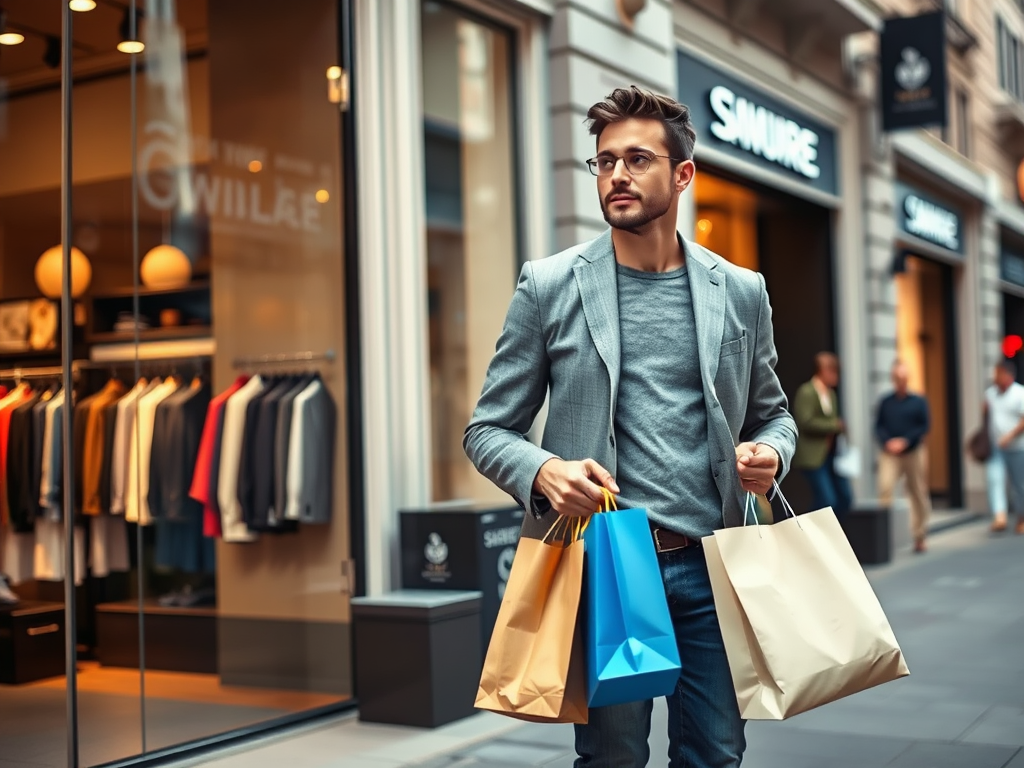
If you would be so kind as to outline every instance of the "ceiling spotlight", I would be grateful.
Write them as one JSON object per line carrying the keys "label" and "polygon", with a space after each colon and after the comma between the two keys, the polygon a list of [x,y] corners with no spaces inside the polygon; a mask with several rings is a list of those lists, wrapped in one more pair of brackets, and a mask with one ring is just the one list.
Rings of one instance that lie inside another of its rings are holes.
{"label": "ceiling spotlight", "polygon": [[24,35],[12,31],[8,31],[7,26],[7,14],[5,10],[0,9],[0,45],[6,45],[10,46],[17,45],[25,41]]}
{"label": "ceiling spotlight", "polygon": [[117,46],[118,51],[129,54],[137,54],[143,52],[145,45],[141,40],[138,31],[142,18],[142,11],[136,11],[136,34],[132,37],[131,30],[131,24],[130,9],[126,7],[120,29],[120,36],[121,40]]}
{"label": "ceiling spotlight", "polygon": [[97,4],[94,0],[69,0],[69,6],[72,11],[81,12],[86,12],[94,10]]}

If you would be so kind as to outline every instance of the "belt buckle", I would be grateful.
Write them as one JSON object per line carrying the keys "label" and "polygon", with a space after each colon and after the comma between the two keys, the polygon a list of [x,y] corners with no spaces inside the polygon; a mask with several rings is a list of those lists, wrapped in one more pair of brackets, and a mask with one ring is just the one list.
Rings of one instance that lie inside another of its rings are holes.
{"label": "belt buckle", "polygon": [[654,536],[656,547],[656,551],[659,553],[667,553],[677,551],[687,547],[689,541],[688,537],[682,537],[686,543],[679,546],[671,547],[664,547],[660,538],[660,533],[665,529],[657,528],[654,531]]}

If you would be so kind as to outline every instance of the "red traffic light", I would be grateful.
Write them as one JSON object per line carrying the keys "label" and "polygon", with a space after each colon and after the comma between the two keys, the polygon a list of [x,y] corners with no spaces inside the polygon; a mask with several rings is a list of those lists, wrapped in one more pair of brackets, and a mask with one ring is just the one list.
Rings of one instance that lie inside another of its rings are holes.
{"label": "red traffic light", "polygon": [[1004,337],[1002,345],[1003,354],[1007,358],[1012,358],[1024,348],[1024,339],[1019,335],[1008,335]]}

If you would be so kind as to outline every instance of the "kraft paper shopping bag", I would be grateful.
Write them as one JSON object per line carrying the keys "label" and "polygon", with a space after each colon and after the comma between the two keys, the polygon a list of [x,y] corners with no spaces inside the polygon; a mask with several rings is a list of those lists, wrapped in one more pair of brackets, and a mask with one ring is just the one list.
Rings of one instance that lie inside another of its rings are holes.
{"label": "kraft paper shopping bag", "polygon": [[475,707],[534,722],[569,723],[586,723],[588,715],[584,650],[578,621],[584,563],[583,520],[560,517],[544,540],[521,538],[487,652]]}
{"label": "kraft paper shopping bag", "polygon": [[832,510],[827,508],[797,517],[783,499],[790,517],[772,526],[750,525],[717,531],[703,541],[715,601],[741,714],[745,719],[782,719],[909,674],[899,645],[885,615]]}

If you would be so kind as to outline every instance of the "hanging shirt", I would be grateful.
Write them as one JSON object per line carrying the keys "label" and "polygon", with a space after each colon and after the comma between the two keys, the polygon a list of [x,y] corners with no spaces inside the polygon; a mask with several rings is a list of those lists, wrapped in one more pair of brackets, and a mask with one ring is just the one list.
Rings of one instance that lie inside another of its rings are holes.
{"label": "hanging shirt", "polygon": [[117,402],[125,395],[126,389],[124,383],[112,378],[92,399],[85,424],[82,451],[82,512],[87,515],[97,515],[107,512],[101,500],[101,482],[104,466],[109,465],[109,458],[105,453],[108,414],[110,405]]}
{"label": "hanging shirt", "polygon": [[327,523],[332,517],[336,419],[336,405],[321,380],[317,378],[294,400],[288,462],[286,519],[299,520],[304,523]]}
{"label": "hanging shirt", "polygon": [[33,415],[35,407],[41,400],[41,393],[34,393],[29,399],[13,410],[10,419],[10,425],[7,443],[6,470],[6,493],[9,512],[9,519],[13,529],[22,533],[31,533],[34,529],[34,522],[38,505],[38,488],[32,493],[32,470],[31,463],[34,452],[32,443],[33,437]]}
{"label": "hanging shirt", "polygon": [[264,390],[264,380],[259,376],[255,376],[228,399],[225,409],[221,443],[220,467],[218,481],[218,495],[224,542],[252,542],[258,537],[247,528],[242,517],[242,511],[237,492],[239,471],[246,412],[249,402]]}
{"label": "hanging shirt", "polygon": [[274,503],[270,523],[277,526],[285,520],[285,512],[287,504],[287,489],[288,459],[291,436],[292,418],[295,399],[311,384],[315,377],[310,374],[300,378],[290,390],[282,397],[278,406],[274,451]]}
{"label": "hanging shirt", "polygon": [[7,523],[9,519],[9,507],[6,489],[7,480],[6,475],[6,468],[10,423],[13,411],[31,397],[31,391],[27,385],[19,384],[13,391],[0,400],[0,525]]}
{"label": "hanging shirt", "polygon": [[92,516],[89,520],[90,527],[89,546],[89,562],[91,574],[95,577],[102,578],[113,572],[129,572],[130,562],[127,523],[123,516],[103,515]]}
{"label": "hanging shirt", "polygon": [[131,432],[128,469],[127,490],[125,501],[125,516],[127,521],[147,525],[151,524],[153,520],[148,500],[150,465],[156,409],[159,404],[178,389],[178,383],[169,379],[139,398],[135,417],[136,423]]}
{"label": "hanging shirt", "polygon": [[248,380],[248,376],[241,376],[226,390],[212,399],[208,407],[193,474],[193,479],[189,491],[190,497],[203,505],[204,535],[213,538],[219,538],[222,534],[219,515],[211,502],[215,495],[210,493],[210,480],[213,460],[214,444],[219,438],[223,420],[224,407],[228,399],[238,391]]}
{"label": "hanging shirt", "polygon": [[65,394],[62,389],[58,394],[51,398],[45,409],[45,417],[42,444],[40,498],[39,502],[42,515],[55,508],[59,510],[61,506],[62,472],[62,454],[61,447],[63,443],[62,422]]}
{"label": "hanging shirt", "polygon": [[202,505],[189,497],[188,490],[191,485],[205,416],[211,399],[210,388],[206,384],[194,383],[166,399],[158,406],[150,468],[150,480],[149,501],[155,515],[169,519],[195,521],[197,530],[202,529]]}
{"label": "hanging shirt", "polygon": [[111,497],[110,508],[112,514],[124,514],[129,466],[129,454],[139,398],[161,384],[160,378],[155,378],[151,381],[140,380],[125,397],[118,401],[114,433],[114,439],[110,462],[111,486]]}

